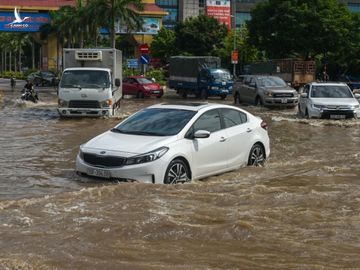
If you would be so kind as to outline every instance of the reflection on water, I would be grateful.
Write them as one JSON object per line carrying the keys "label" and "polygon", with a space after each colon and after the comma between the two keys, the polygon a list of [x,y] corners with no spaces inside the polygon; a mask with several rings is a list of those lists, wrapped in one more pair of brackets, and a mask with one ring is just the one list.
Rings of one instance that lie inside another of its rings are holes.
{"label": "reflection on water", "polygon": [[[0,162],[0,269],[347,269],[355,269],[360,266],[359,252],[360,234],[360,184],[360,143],[359,120],[334,121],[301,119],[296,116],[296,110],[274,110],[249,106],[244,108],[268,121],[272,153],[264,168],[249,167],[186,184],[173,186],[132,183],[116,183],[78,177],[74,172],[74,160],[80,144],[115,125],[123,118],[142,107],[160,102],[156,99],[125,99],[116,117],[108,119],[59,119],[56,110],[56,95],[41,93],[42,102],[38,104],[17,104],[15,95],[5,93],[0,100],[0,145],[1,149]],[[211,102],[231,103],[231,99],[223,101],[213,98]]]}

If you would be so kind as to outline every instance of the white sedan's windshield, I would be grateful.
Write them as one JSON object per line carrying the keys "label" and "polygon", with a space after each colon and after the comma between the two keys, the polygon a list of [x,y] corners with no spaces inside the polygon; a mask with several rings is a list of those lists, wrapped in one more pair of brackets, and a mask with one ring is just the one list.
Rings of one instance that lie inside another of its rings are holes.
{"label": "white sedan's windshield", "polygon": [[311,97],[316,98],[352,98],[351,90],[346,86],[340,85],[319,85],[317,86],[313,86],[311,92]]}
{"label": "white sedan's windshield", "polygon": [[190,120],[197,112],[191,110],[169,109],[151,108],[153,109],[146,109],[139,112],[129,118],[111,130],[114,132],[137,135],[152,136],[170,136],[179,133]]}

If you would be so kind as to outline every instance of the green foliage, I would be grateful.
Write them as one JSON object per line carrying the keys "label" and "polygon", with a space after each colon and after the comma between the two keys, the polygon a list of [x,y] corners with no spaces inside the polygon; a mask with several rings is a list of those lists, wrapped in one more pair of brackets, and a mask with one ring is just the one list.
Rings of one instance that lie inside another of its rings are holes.
{"label": "green foliage", "polygon": [[[164,70],[160,68],[153,68],[146,71],[145,76],[149,78],[154,78],[158,84],[159,83],[161,85],[165,85],[166,83],[164,72]],[[138,69],[133,69],[125,67],[123,70],[123,77],[141,75],[141,71]]]}
{"label": "green foliage", "polygon": [[22,79],[22,80],[26,79],[26,77],[23,73],[19,72],[9,71],[4,71],[6,72],[2,72],[1,75],[2,78],[11,78]]}
{"label": "green foliage", "polygon": [[[335,60],[337,66],[348,65],[343,61],[353,52],[357,51],[355,48],[360,41],[358,31],[354,17],[345,5],[336,0],[268,0],[257,5],[251,12],[252,20],[248,22],[249,32],[249,39],[252,44],[264,51],[267,57],[272,58],[297,57],[305,59],[320,59],[320,66]],[[359,58],[354,53],[351,57]]]}
{"label": "green foliage", "polygon": [[154,38],[151,44],[151,53],[153,57],[155,57],[160,58],[163,63],[169,62],[168,61],[170,57],[170,56],[175,55],[177,51],[175,45],[176,36],[174,31],[166,29],[165,27],[162,27],[158,33]]}
{"label": "green foliage", "polygon": [[183,22],[179,22],[175,27],[175,31],[176,35],[175,44],[176,48],[180,54],[186,53],[192,55],[214,55],[217,49],[224,47],[223,40],[227,34],[228,31],[226,26],[218,22],[215,18],[209,17],[205,15],[201,15],[197,17],[190,18]]}

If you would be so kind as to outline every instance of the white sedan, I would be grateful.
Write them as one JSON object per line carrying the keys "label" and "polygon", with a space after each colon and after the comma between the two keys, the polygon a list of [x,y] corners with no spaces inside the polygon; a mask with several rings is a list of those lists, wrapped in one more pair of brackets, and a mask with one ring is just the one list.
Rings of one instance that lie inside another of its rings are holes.
{"label": "white sedan", "polygon": [[345,83],[331,82],[313,82],[304,86],[301,93],[298,108],[299,114],[304,117],[309,118],[322,118],[337,119],[356,118],[360,118],[360,106],[358,101],[356,98],[360,98],[360,94],[353,94],[350,88]]}
{"label": "white sedan", "polygon": [[239,108],[227,105],[207,103],[183,103],[179,104],[162,104],[154,105],[139,111],[128,118],[112,129],[94,138],[80,146],[80,150],[76,160],[76,171],[80,174],[111,179],[120,179],[150,183],[163,183],[168,184],[183,183],[232,170],[248,165],[258,166],[263,165],[270,152],[267,123],[261,119]]}

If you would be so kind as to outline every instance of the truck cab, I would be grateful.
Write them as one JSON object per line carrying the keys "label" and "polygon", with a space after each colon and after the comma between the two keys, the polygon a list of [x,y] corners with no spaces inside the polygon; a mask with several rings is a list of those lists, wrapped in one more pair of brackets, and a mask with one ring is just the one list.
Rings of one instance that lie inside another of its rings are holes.
{"label": "truck cab", "polygon": [[116,108],[120,106],[120,102],[122,95],[121,81],[122,75],[122,68],[121,51],[114,49],[104,49],[64,49],[64,68],[58,88],[58,111],[61,117],[81,117],[88,116],[92,117],[107,116],[113,116]]}
{"label": "truck cab", "polygon": [[199,86],[200,93],[197,94],[202,98],[206,98],[209,96],[219,96],[224,100],[228,94],[232,94],[232,90],[233,84],[232,78],[228,70],[219,68],[211,68],[209,69],[202,69],[200,73]]}

